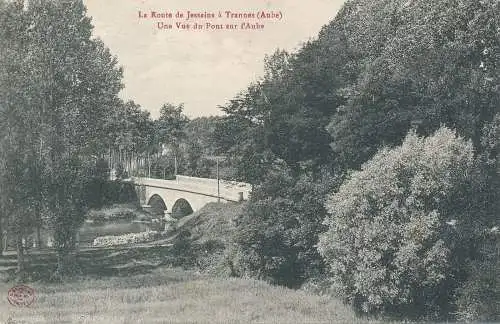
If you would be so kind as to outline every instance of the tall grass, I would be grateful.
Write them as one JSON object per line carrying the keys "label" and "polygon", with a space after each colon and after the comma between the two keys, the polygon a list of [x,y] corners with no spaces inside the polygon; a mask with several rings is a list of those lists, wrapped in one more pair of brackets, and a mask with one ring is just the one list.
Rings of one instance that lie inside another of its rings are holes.
{"label": "tall grass", "polygon": [[206,277],[182,270],[160,268],[149,274],[128,277],[101,279],[81,279],[71,283],[55,285],[33,284],[37,292],[36,302],[29,308],[16,308],[7,303],[7,285],[0,283],[0,322],[27,323],[367,323],[367,321],[357,318],[350,309],[338,301],[325,297],[310,295],[304,292],[269,285],[263,282],[246,279],[233,279],[223,280]]}

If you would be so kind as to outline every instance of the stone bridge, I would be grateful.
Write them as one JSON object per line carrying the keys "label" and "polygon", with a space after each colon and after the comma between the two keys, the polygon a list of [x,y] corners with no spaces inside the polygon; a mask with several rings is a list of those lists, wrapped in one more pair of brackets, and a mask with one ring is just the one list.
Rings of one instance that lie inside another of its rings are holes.
{"label": "stone bridge", "polygon": [[192,177],[177,175],[175,180],[169,180],[146,178],[133,178],[131,179],[136,189],[141,205],[157,215],[170,215],[174,218],[179,218],[189,214],[198,210],[208,203],[213,202],[238,202],[248,199],[251,191],[251,184],[231,181],[203,178]]}

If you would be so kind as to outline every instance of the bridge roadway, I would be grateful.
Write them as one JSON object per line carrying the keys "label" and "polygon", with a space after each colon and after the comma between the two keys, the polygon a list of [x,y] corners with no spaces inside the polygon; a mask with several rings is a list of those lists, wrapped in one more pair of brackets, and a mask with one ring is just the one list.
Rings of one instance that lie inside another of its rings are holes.
{"label": "bridge roadway", "polygon": [[141,204],[158,210],[162,209],[164,213],[169,214],[175,212],[176,208],[189,205],[192,211],[196,211],[208,203],[220,201],[225,202],[236,202],[249,199],[251,189],[251,185],[247,183],[238,182],[223,180],[219,180],[219,186],[217,179],[201,178],[177,175],[175,180],[169,180],[135,177],[131,179],[136,188]]}

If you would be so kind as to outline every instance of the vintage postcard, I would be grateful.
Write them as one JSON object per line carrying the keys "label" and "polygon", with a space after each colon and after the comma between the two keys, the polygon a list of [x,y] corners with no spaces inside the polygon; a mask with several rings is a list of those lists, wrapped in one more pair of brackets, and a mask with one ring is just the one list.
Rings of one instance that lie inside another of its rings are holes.
{"label": "vintage postcard", "polygon": [[496,0],[209,0],[0,0],[0,323],[317,323],[500,322],[500,50],[500,2]]}

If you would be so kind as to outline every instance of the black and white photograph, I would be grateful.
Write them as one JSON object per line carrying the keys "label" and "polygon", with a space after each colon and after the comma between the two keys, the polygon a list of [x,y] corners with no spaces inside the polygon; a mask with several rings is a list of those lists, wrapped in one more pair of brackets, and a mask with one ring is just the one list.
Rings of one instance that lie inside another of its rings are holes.
{"label": "black and white photograph", "polygon": [[343,324],[500,323],[500,0],[0,0],[0,324],[36,323],[186,323]]}

